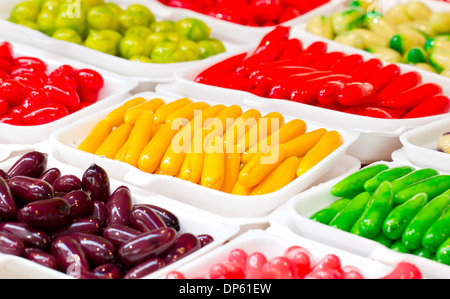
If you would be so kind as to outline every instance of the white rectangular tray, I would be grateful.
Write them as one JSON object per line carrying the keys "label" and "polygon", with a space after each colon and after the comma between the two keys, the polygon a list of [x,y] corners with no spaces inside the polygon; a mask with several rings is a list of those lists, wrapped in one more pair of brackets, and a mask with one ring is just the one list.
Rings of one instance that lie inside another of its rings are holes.
{"label": "white rectangular tray", "polygon": [[[91,49],[84,46],[52,38],[36,30],[12,23],[7,20],[14,6],[21,2],[21,0],[10,0],[6,1],[0,1],[0,37],[21,42],[62,55],[64,55],[102,68],[130,78],[136,79],[141,83],[170,82],[173,78],[173,73],[180,68],[196,64],[200,61],[183,62],[166,64],[150,63],[141,63],[132,61]],[[222,40],[228,51],[217,55],[222,57],[229,51],[231,52],[240,47],[226,40]],[[124,8],[131,4],[128,0],[115,0],[109,1],[117,4]],[[133,0],[132,4],[140,4],[148,7],[148,1],[144,0]],[[162,16],[159,15],[159,11],[151,11],[154,13],[156,20],[162,20]],[[180,20],[179,16],[175,16],[169,20]],[[212,30],[211,36],[216,37],[214,30]],[[209,60],[209,57],[204,60]]]}
{"label": "white rectangular tray", "polygon": [[[187,203],[225,217],[259,217],[267,215],[290,197],[305,189],[323,176],[331,169],[338,165],[345,155],[348,148],[357,138],[358,134],[354,132],[347,132],[343,130],[337,130],[342,136],[344,140],[343,144],[336,150],[303,175],[279,190],[268,194],[257,196],[245,196],[233,195],[188,182],[171,176],[148,174],[131,165],[78,150],[77,146],[86,136],[94,125],[110,111],[119,105],[115,105],[94,114],[89,117],[66,126],[51,135],[50,141],[58,157],[65,162],[84,167],[94,161],[109,171],[111,176],[120,180]],[[162,98],[166,103],[177,99],[150,92],[135,95],[125,100],[139,96],[149,99],[156,97]],[[263,115],[280,109],[275,108],[269,109],[255,105],[246,105],[240,104],[243,111],[253,108],[258,109]],[[307,131],[322,127],[326,129],[335,129],[331,127],[307,121]],[[212,105],[222,103],[212,99],[217,97],[210,97],[206,102]],[[286,122],[293,119],[292,114],[288,113],[283,113]],[[198,101],[195,97],[191,97],[192,101]]]}
{"label": "white rectangular tray", "polygon": [[[248,92],[207,85],[194,82],[195,77],[203,70],[222,60],[224,57],[216,57],[208,61],[181,69],[175,73],[175,81],[180,91],[187,96],[202,98],[220,97],[224,102],[236,104],[243,103],[254,105],[268,109],[276,109],[281,112],[287,112],[300,118],[361,133],[360,137],[350,148],[348,153],[357,158],[365,165],[379,160],[389,160],[392,152],[402,146],[399,140],[399,135],[411,128],[423,125],[448,116],[448,113],[439,115],[410,119],[383,119],[361,116],[286,100],[274,99],[257,96]],[[293,27],[290,36],[300,39],[305,47],[317,41],[322,41],[328,43],[328,51],[339,51],[350,54],[360,54],[365,60],[373,58],[373,54],[358,49],[343,45],[327,39],[321,38]],[[442,85],[444,95],[450,96],[450,79],[403,64],[398,64],[402,73],[414,70],[422,74],[422,82],[432,82]],[[242,52],[247,52],[254,48],[248,48]]]}
{"label": "white rectangular tray", "polygon": [[[282,256],[285,250],[289,247],[295,245],[303,247],[311,253],[313,258],[313,262],[316,263],[322,258],[328,254],[335,254],[341,261],[342,266],[353,266],[359,269],[366,279],[373,279],[381,277],[391,272],[393,267],[350,253],[328,245],[323,244],[295,235],[282,234],[269,228],[267,231],[257,230],[251,230],[241,235],[224,245],[209,252],[194,262],[185,264],[174,269],[182,273],[188,278],[208,276],[210,268],[214,264],[227,262],[230,251],[237,248],[242,249],[248,254],[255,252],[259,252],[265,255],[268,260],[275,257]],[[165,278],[165,276],[161,276],[157,278]]]}
{"label": "white rectangular tray", "polygon": [[[305,191],[298,195],[293,197],[283,205],[269,215],[269,221],[271,226],[277,230],[296,234],[312,240],[336,247],[361,256],[383,262],[392,266],[403,260],[413,262],[427,278],[450,278],[450,267],[446,265],[438,263],[429,259],[416,256],[411,254],[399,253],[394,251],[375,241],[344,231],[329,226],[309,219],[311,215],[338,199],[330,194],[331,187],[347,175],[343,175]],[[383,163],[391,167],[411,164],[394,161],[392,162],[384,161],[379,161],[373,164]]]}
{"label": "white rectangular tray", "polygon": [[127,78],[88,64],[79,62],[69,58],[42,50],[21,43],[8,41],[13,45],[14,57],[23,56],[31,56],[36,57],[44,61],[48,66],[49,73],[63,64],[67,64],[79,69],[84,68],[89,68],[98,71],[102,76],[104,80],[104,86],[99,94],[99,98],[97,102],[65,117],[47,124],[35,126],[16,126],[5,124],[0,124],[0,143],[9,144],[9,143],[26,145],[33,144],[46,140],[54,130],[64,125],[89,115],[95,112],[120,102],[123,97],[127,95],[137,86],[138,82],[135,80]]}
{"label": "white rectangular tray", "polygon": [[[133,200],[133,204],[140,204],[144,203],[151,204],[167,209],[177,216],[181,225],[180,233],[189,232],[195,235],[204,234],[208,234],[215,238],[213,242],[180,260],[157,271],[144,278],[151,278],[163,274],[180,265],[199,258],[207,252],[223,244],[236,236],[240,229],[239,225],[227,222],[202,212],[163,196],[143,190],[116,180],[110,177],[111,192],[121,185],[125,185],[130,189]],[[52,278],[59,279],[72,277],[61,272],[47,268],[38,264],[20,257],[0,253],[0,278]],[[81,168],[69,165],[56,160],[49,154],[47,169],[54,167],[59,168],[62,174],[72,174],[81,177],[86,168]],[[0,164],[0,169],[8,170],[20,156],[16,156]]]}

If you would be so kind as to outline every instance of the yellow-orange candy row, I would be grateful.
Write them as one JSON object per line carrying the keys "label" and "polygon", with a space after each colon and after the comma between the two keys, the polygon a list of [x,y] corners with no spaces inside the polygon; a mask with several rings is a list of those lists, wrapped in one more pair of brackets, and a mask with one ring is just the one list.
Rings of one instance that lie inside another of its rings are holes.
{"label": "yellow-orange candy row", "polygon": [[138,96],[128,101],[112,111],[95,125],[78,147],[79,150],[121,161],[136,167],[145,172],[172,176],[213,189],[237,195],[263,195],[279,190],[310,169],[343,144],[342,136],[336,131],[321,128],[307,132],[307,126],[303,120],[297,119],[286,122],[282,114],[273,112],[263,116],[257,109],[242,110],[238,105],[225,106],[220,104],[213,105],[203,102],[194,102],[188,98],[181,98],[169,103],[157,98],[147,100]]}

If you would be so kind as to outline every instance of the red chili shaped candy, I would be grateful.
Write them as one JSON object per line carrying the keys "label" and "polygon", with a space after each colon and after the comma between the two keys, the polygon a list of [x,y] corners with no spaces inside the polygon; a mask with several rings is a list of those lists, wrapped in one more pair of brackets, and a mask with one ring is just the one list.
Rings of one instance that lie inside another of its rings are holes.
{"label": "red chili shaped candy", "polygon": [[360,64],[353,69],[347,74],[351,76],[352,76],[354,81],[360,82],[364,82],[368,77],[372,75],[378,70],[382,67],[382,63],[379,59],[373,58],[372,58]]}
{"label": "red chili shaped candy", "polygon": [[412,71],[400,75],[393,80],[383,89],[379,92],[373,100],[378,103],[385,101],[392,97],[397,95],[411,88],[412,88],[421,83],[422,79],[421,75],[418,72]]}
{"label": "red chili shaped candy", "polygon": [[3,59],[12,61],[13,59],[13,49],[12,45],[8,42],[1,42],[0,45],[0,59]]}
{"label": "red chili shaped candy", "polygon": [[423,83],[407,90],[380,103],[381,106],[392,108],[404,108],[411,109],[415,107],[428,98],[438,94],[442,94],[442,87],[434,83]]}
{"label": "red chili shaped candy", "polygon": [[283,49],[282,50],[278,59],[279,60],[291,59],[297,57],[303,50],[303,45],[301,41],[298,39],[294,38],[286,41],[286,42]]}
{"label": "red chili shaped candy", "polygon": [[296,59],[297,64],[303,66],[308,66],[321,57],[326,53],[327,49],[327,44],[323,42],[315,42],[310,45],[301,53],[299,55]]}
{"label": "red chili shaped candy", "polygon": [[376,92],[380,91],[384,88],[395,78],[401,73],[400,69],[397,65],[393,64],[389,64],[387,65],[382,67],[366,79],[366,82],[371,83],[375,88]]}
{"label": "red chili shaped candy", "polygon": [[330,107],[335,105],[339,103],[337,97],[342,91],[344,89],[345,83],[338,81],[332,81],[324,84],[318,91],[316,96],[319,103],[320,104],[324,107]]}
{"label": "red chili shaped candy", "polygon": [[443,95],[435,95],[423,101],[418,105],[407,113],[403,118],[412,118],[423,117],[441,114],[449,112],[450,108],[450,100],[447,96]]}
{"label": "red chili shaped candy", "polygon": [[345,56],[345,54],[341,52],[330,52],[324,54],[318,59],[311,64],[309,66],[318,70],[328,70],[333,66],[341,59]]}
{"label": "red chili shaped candy", "polygon": [[204,70],[195,77],[195,82],[207,84],[213,84],[218,81],[220,81],[220,78],[223,73],[234,71],[237,65],[242,62],[247,55],[247,53],[240,53],[211,66]]}
{"label": "red chili shaped candy", "polygon": [[340,59],[337,63],[332,66],[330,70],[334,73],[339,74],[347,74],[359,65],[363,63],[364,60],[362,56],[358,54],[353,54],[349,55],[346,55]]}
{"label": "red chili shaped candy", "polygon": [[274,84],[271,88],[269,92],[269,97],[271,98],[286,99],[290,99],[291,94],[293,90],[294,90],[303,84],[307,81],[312,79],[321,77],[332,74],[330,71],[319,71],[315,72],[301,74],[298,74],[290,76],[281,81]]}
{"label": "red chili shaped candy", "polygon": [[292,91],[290,100],[297,102],[308,104],[312,104],[317,101],[316,97],[318,89],[326,83],[332,81],[336,81],[347,82],[352,78],[349,76],[341,74],[332,75],[334,74],[326,76],[317,78],[306,81],[304,85],[296,88]]}
{"label": "red chili shaped candy", "polygon": [[371,83],[351,82],[353,83],[347,83],[337,96],[337,99],[339,103],[345,106],[359,106],[367,104],[373,96],[375,92],[375,89]]}

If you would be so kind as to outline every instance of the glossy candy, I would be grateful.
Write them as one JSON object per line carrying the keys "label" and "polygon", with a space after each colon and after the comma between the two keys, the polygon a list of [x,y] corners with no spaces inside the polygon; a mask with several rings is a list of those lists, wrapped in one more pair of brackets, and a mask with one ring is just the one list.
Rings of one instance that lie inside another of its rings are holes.
{"label": "glossy candy", "polygon": [[17,215],[17,219],[20,221],[36,227],[51,229],[56,229],[61,227],[69,222],[71,218],[70,215],[70,206],[68,202],[61,198],[55,197],[52,198],[39,200],[27,204],[23,207],[18,210]]}
{"label": "glossy candy", "polygon": [[130,216],[132,208],[132,202],[131,193],[127,186],[119,186],[110,196],[107,202],[106,201],[106,206],[109,212],[108,215],[107,222],[109,225],[117,223],[119,224],[128,225],[130,220]]}
{"label": "glossy candy", "polygon": [[24,223],[13,221],[9,221],[5,222],[0,222],[0,231],[5,231],[10,233],[21,239],[26,247],[30,247],[42,249],[46,249],[51,245],[52,239],[50,235],[44,230],[34,227],[28,225]]}
{"label": "glossy candy", "polygon": [[8,176],[11,178],[17,175],[21,175],[25,176],[36,177],[40,176],[45,169],[47,165],[47,155],[43,153],[37,151],[33,151],[25,154],[20,157],[10,168],[7,172]]}
{"label": "glossy candy", "polygon": [[171,264],[177,261],[201,248],[201,244],[198,238],[194,235],[190,233],[183,233],[177,237],[174,244],[165,252],[160,256],[163,261],[167,265]]}
{"label": "glossy candy", "polygon": [[31,202],[50,198],[54,196],[54,190],[52,186],[48,183],[44,181],[39,179],[26,176],[15,176],[9,180],[9,184],[12,195],[17,199],[22,200],[26,202]]}
{"label": "glossy candy", "polygon": [[144,204],[140,204],[138,205],[134,205],[131,211],[130,216],[130,226],[140,231],[145,232],[149,232],[154,230],[163,228],[167,227],[164,221],[152,209],[148,207]]}
{"label": "glossy candy", "polygon": [[110,187],[109,178],[107,174],[104,169],[93,163],[83,174],[82,179],[82,188],[89,193],[92,201],[100,201],[106,203],[109,197],[110,193]]}

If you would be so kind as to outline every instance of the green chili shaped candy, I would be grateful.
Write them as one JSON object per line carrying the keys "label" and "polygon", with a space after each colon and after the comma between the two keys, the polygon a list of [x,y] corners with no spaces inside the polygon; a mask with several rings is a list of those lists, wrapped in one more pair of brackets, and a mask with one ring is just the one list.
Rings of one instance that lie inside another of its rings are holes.
{"label": "green chili shaped candy", "polygon": [[437,170],[430,168],[426,168],[422,169],[416,170],[404,176],[399,178],[392,181],[393,192],[395,193],[400,190],[405,188],[413,184],[421,181],[428,178],[439,174]]}
{"label": "green chili shaped candy", "polygon": [[311,216],[310,215],[310,219],[328,225],[331,220],[335,217],[337,213],[343,209],[350,201],[351,200],[346,198],[342,198],[335,201],[326,207],[315,213]]}
{"label": "green chili shaped candy", "polygon": [[411,251],[407,248],[404,245],[401,241],[402,240],[397,240],[391,245],[390,249],[391,249],[398,252],[403,253],[410,253]]}
{"label": "green chili shaped candy", "polygon": [[438,249],[436,253],[436,261],[450,266],[450,238],[449,238],[441,244]]}
{"label": "green chili shaped candy", "polygon": [[335,196],[340,197],[352,198],[357,195],[365,191],[364,188],[364,182],[370,179],[380,172],[390,168],[384,164],[377,164],[375,165],[367,166],[351,174],[343,179],[337,183],[331,188],[330,193]]}
{"label": "green chili shaped candy", "polygon": [[404,231],[401,238],[406,247],[412,249],[416,249],[422,246],[422,239],[424,235],[427,230],[448,208],[450,204],[450,198],[447,194],[443,194],[431,200],[417,213],[413,219],[408,225]]}
{"label": "green chili shaped candy", "polygon": [[394,207],[391,211],[387,216],[384,221],[382,229],[384,234],[389,238],[393,240],[399,239],[402,235],[405,229],[412,220],[427,202],[427,195],[424,193],[419,193],[404,203],[398,206]]}
{"label": "green chili shaped candy", "polygon": [[332,220],[329,224],[330,226],[346,231],[350,231],[353,226],[363,213],[371,196],[371,194],[367,192],[363,192],[352,199]]}
{"label": "green chili shaped candy", "polygon": [[390,182],[385,181],[381,183],[377,190],[373,194],[361,218],[361,222],[359,224],[359,229],[362,236],[372,239],[380,232],[385,218],[392,208],[393,204],[393,198],[392,187]]}
{"label": "green chili shaped candy", "polygon": [[415,169],[409,166],[398,166],[400,167],[396,167],[385,170],[380,172],[372,178],[368,180],[364,183],[364,189],[369,192],[373,193],[383,181],[388,181],[390,182],[394,180],[404,176],[409,173],[410,173]]}
{"label": "green chili shaped candy", "polygon": [[398,205],[403,203],[415,195],[422,192],[427,194],[428,198],[433,198],[438,195],[447,190],[450,189],[450,175],[437,175],[421,181],[410,186],[404,189],[397,191],[394,195],[394,205]]}
{"label": "green chili shaped candy", "polygon": [[450,237],[450,209],[446,209],[448,210],[437,220],[431,225],[425,233],[422,239],[422,245],[424,248],[428,248],[433,251],[436,251],[441,244],[448,238]]}

